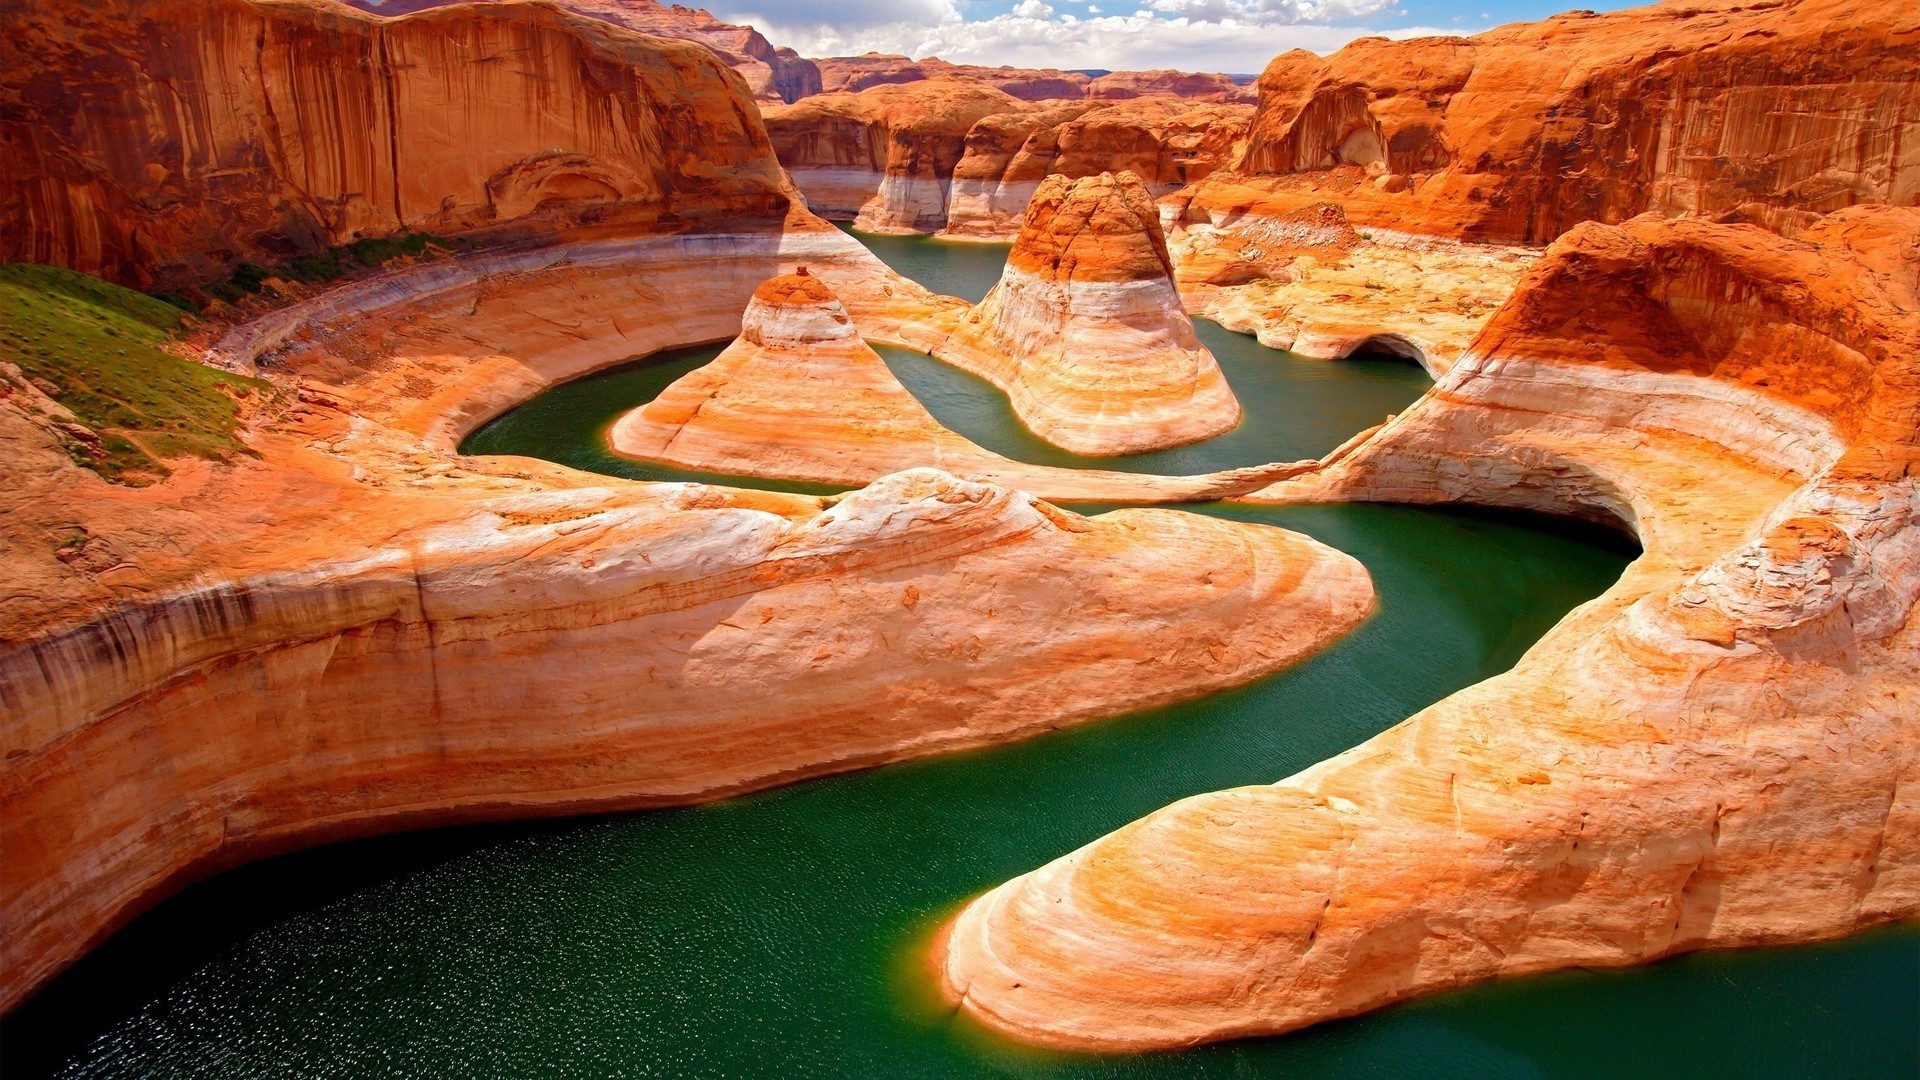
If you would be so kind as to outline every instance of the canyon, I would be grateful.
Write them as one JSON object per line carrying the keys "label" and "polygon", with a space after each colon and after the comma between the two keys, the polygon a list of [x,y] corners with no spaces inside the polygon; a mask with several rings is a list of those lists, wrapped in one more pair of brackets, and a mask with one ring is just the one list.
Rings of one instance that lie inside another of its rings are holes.
{"label": "canyon", "polygon": [[[347,5],[329,0],[114,0],[7,19],[0,46],[0,262],[47,264],[183,301],[265,274],[265,288],[192,307],[164,349],[214,372],[233,447],[195,450],[84,415],[84,394],[31,373],[47,342],[8,325],[0,372],[0,529],[10,581],[0,605],[0,1012],[12,1011],[145,909],[197,879],[266,855],[403,828],[699,803],[1254,687],[1377,620],[1370,568],[1331,542],[1233,513],[1374,503],[1486,506],[1582,519],[1636,537],[1641,550],[1617,581],[1558,621],[1513,664],[1284,779],[1190,795],[1103,836],[1087,830],[972,899],[950,895],[910,973],[967,1024],[1043,1047],[1127,1053],[1280,1033],[1496,977],[1638,965],[1683,952],[1821,941],[1920,915],[1920,206],[1920,19],[1886,2],[1709,0],[1550,18],[1460,38],[1360,39],[1329,55],[1282,53],[1248,91],[1229,76],[982,68],[882,55],[809,61],[704,12],[634,0]],[[1177,476],[1104,469],[1098,458],[1203,443],[1252,416],[1195,330],[1196,316],[1314,360],[1393,356],[1434,376],[1419,400],[1317,458]],[[528,457],[461,453],[469,434],[547,390],[667,349],[729,344],[595,436],[627,459],[740,477],[742,483],[626,481]],[[942,423],[878,350],[904,349],[985,379],[1037,439],[1090,459],[1085,468],[1017,461]],[[897,274],[831,220],[871,232],[1012,245],[997,285],[975,304]],[[129,299],[98,280],[46,277],[45,310],[72,304],[108,336]],[[288,285],[299,260],[412,236],[419,253]],[[101,456],[115,438],[165,464],[113,477]],[[755,479],[850,487],[830,496],[761,489]],[[1147,505],[1226,499],[1206,514]]]}

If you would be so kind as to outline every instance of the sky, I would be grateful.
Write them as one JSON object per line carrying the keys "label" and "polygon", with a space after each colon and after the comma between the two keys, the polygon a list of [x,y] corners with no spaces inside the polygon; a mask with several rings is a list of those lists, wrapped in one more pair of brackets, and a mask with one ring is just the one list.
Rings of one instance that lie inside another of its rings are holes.
{"label": "sky", "polygon": [[870,50],[976,64],[1125,70],[1160,68],[1257,74],[1273,56],[1297,47],[1325,54],[1362,35],[1409,37],[1438,34],[1469,34],[1509,22],[1537,19],[1572,7],[1617,8],[1629,5],[1586,0],[1206,0],[680,0],[707,9],[729,22],[752,24],[776,45],[790,45],[806,56],[856,55]]}

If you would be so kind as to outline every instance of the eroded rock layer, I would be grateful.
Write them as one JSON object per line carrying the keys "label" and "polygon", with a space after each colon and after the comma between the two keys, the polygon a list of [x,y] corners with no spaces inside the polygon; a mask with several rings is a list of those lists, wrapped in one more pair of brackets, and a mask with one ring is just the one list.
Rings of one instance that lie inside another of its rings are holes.
{"label": "eroded rock layer", "polygon": [[1086,521],[1006,488],[913,470],[837,500],[609,480],[530,460],[457,457],[463,433],[549,384],[656,349],[735,333],[754,285],[803,263],[834,286],[876,338],[921,345],[955,308],[889,273],[844,234],[803,220],[793,230],[719,235],[561,234],[559,245],[467,254],[347,284],[225,333],[209,355],[274,384],[244,433],[254,456],[180,463],[168,479],[137,490],[108,484],[73,464],[21,379],[0,394],[9,590],[0,604],[0,814],[2,1003],[9,1007],[120,923],[181,882],[262,853],[361,833],[437,822],[691,801],[1101,716],[1229,685],[1286,663],[1351,626],[1372,604],[1364,571],[1350,559],[1290,533],[1155,511]]}
{"label": "eroded rock layer", "polygon": [[1424,400],[1317,475],[1270,488],[1263,498],[1481,502],[1614,520],[1635,529],[1646,548],[1617,585],[1561,622],[1508,673],[1454,695],[1348,752],[1276,784],[1205,794],[1173,805],[975,900],[951,926],[937,961],[947,992],[974,1018],[1027,1040],[1079,1048],[1142,1049],[1287,1030],[1473,980],[1567,967],[1628,965],[1692,949],[1823,939],[1920,912],[1920,636],[1913,618],[1920,564],[1920,211],[1863,207],[1836,213],[1792,242],[1752,226],[1638,219],[1623,227],[1583,224],[1555,244],[1466,355]]}
{"label": "eroded rock layer", "polygon": [[1920,18],[1889,0],[1801,0],[1763,5],[1685,0],[1598,15],[1584,11],[1507,26],[1469,38],[1361,39],[1324,59],[1299,50],[1281,55],[1260,78],[1260,106],[1235,177],[1200,195],[1199,202],[1220,216],[1263,206],[1280,214],[1329,197],[1345,203],[1356,224],[1484,241],[1545,243],[1582,220],[1618,223],[1644,211],[1755,221],[1791,233],[1826,212],[1863,202],[1913,206],[1920,197],[1920,160],[1911,149],[1920,121]]}
{"label": "eroded rock layer", "polygon": [[436,9],[400,19],[382,19],[324,0],[107,0],[99,4],[9,9],[0,32],[0,94],[15,103],[0,119],[0,260],[54,263],[142,286],[205,282],[241,260],[269,265],[361,237],[407,228],[452,234],[526,219],[626,221],[652,229],[759,219],[776,229],[792,197],[739,78],[701,46],[644,36],[542,3],[504,3]]}
{"label": "eroded rock layer", "polygon": [[769,108],[766,123],[776,152],[815,213],[879,232],[935,232],[981,239],[1010,240],[1017,231],[1028,200],[1048,174],[1076,179],[1109,171],[1132,171],[1159,195],[1208,176],[1234,159],[1253,111],[1248,106],[1154,98],[1114,101],[1022,102],[972,80],[944,77],[812,98],[792,108]]}
{"label": "eroded rock layer", "polygon": [[1001,279],[935,352],[936,356],[993,382],[1007,392],[1017,415],[1034,433],[1062,448],[1086,455],[1124,454],[1181,445],[1231,430],[1240,420],[1240,408],[1211,354],[1200,345],[1174,285],[1155,206],[1138,177],[1123,172],[1070,181],[1060,175],[1047,179],[1035,194]]}

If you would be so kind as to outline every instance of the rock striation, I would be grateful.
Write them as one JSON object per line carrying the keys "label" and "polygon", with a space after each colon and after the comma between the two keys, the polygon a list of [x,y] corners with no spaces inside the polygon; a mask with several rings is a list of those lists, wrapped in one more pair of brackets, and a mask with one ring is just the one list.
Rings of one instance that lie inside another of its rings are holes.
{"label": "rock striation", "polygon": [[[14,104],[0,121],[0,260],[52,263],[145,287],[204,283],[244,260],[268,265],[354,239],[409,229],[445,234],[521,225],[524,236],[587,220],[653,230],[756,219],[776,230],[794,199],[738,78],[702,47],[638,34],[541,3],[506,3],[433,9],[400,19],[382,19],[324,0],[109,0],[5,17],[0,42],[0,95]],[[84,80],[57,76],[82,67]]]}
{"label": "rock striation", "polygon": [[1259,81],[1260,105],[1234,179],[1196,200],[1219,215],[1261,206],[1279,214],[1329,198],[1343,202],[1358,225],[1500,243],[1545,243],[1581,221],[1620,222],[1646,211],[1751,221],[1790,233],[1833,210],[1861,203],[1912,205],[1920,198],[1920,165],[1903,148],[1920,115],[1920,25],[1900,6],[1879,0],[1798,0],[1764,4],[1671,2],[1603,14],[1576,12],[1460,38],[1362,39],[1323,59],[1299,50],[1276,57]]}
{"label": "rock striation", "polygon": [[1176,290],[1154,203],[1137,176],[1125,172],[1074,180],[1052,176],[1035,193],[1001,279],[933,354],[1005,389],[1019,418],[1037,435],[1065,449],[1085,455],[1125,454],[1180,445],[1229,431],[1240,421],[1240,408],[1211,354],[1199,343]]}
{"label": "rock striation", "polygon": [[769,108],[766,122],[776,153],[816,213],[878,232],[931,232],[978,239],[1010,240],[1017,231],[1029,197],[1047,175],[1076,179],[1106,171],[1134,171],[1157,196],[1199,180],[1234,160],[1253,112],[1246,106],[1150,97],[1112,102],[1021,102],[967,79],[945,76],[847,94],[826,94],[790,108]]}
{"label": "rock striation", "polygon": [[876,232],[934,232],[946,223],[953,170],[965,151],[967,135],[977,121],[992,115],[1023,111],[1027,106],[1001,91],[966,80],[942,79],[904,85],[881,85],[857,94],[829,93],[766,111],[766,126],[774,150],[815,213],[833,220],[852,220],[857,227]]}
{"label": "rock striation", "polygon": [[1030,465],[992,454],[940,425],[863,339],[858,325],[824,281],[804,268],[761,283],[746,308],[740,334],[715,360],[679,379],[649,403],[620,417],[608,435],[615,450],[627,456],[712,472],[855,485],[910,467],[932,466],[964,479],[1010,486],[1050,499],[1144,503],[1218,498],[1253,491],[1312,464],[1304,462],[1186,477],[1168,477]]}
{"label": "rock striation", "polygon": [[1688,950],[1822,939],[1920,912],[1920,623],[1920,210],[1859,206],[1834,213],[1792,241],[1752,226],[1640,217],[1622,226],[1582,224],[1555,243],[1462,359],[1422,401],[1316,474],[1270,488],[1265,500],[1470,501],[1585,516],[1633,528],[1645,550],[1609,592],[1572,613],[1506,674],[1455,694],[1348,752],[1278,783],[1201,795],[1175,804],[974,900],[950,926],[936,959],[945,990],[969,1015],[1012,1036],[1058,1046],[1133,1051],[1288,1030],[1480,979],[1565,968],[1631,965]]}
{"label": "rock striation", "polygon": [[[791,49],[777,48],[752,27],[725,23],[705,10],[647,0],[561,0],[560,6],[572,12],[647,34],[704,44],[745,79],[755,100],[763,102],[790,102],[822,92],[820,68]],[[376,15],[397,16],[456,3],[502,3],[522,0],[344,0],[352,6]]]}
{"label": "rock striation", "polygon": [[1041,181],[1053,174],[1076,180],[1106,172],[1128,171],[1139,177],[1152,195],[1164,195],[1200,180],[1234,160],[1251,115],[1245,106],[1185,102],[1167,98],[1140,98],[1107,104],[1089,103],[983,118],[967,133],[965,152],[955,167],[944,236],[1010,241],[1017,234],[1028,203]]}

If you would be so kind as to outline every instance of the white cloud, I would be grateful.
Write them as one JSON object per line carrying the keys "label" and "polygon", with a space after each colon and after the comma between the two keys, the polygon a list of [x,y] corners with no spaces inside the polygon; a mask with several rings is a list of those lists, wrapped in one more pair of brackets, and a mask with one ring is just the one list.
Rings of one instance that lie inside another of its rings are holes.
{"label": "white cloud", "polygon": [[814,57],[855,55],[869,51],[906,54],[918,58],[936,55],[951,62],[1034,67],[1134,69],[1173,68],[1198,71],[1259,72],[1273,56],[1297,47],[1327,54],[1357,37],[1382,34],[1396,38],[1459,32],[1420,26],[1383,31],[1332,22],[1349,22],[1391,12],[1399,0],[1145,0],[1151,6],[1127,15],[1105,15],[1096,4],[1087,4],[1085,16],[1056,11],[1056,3],[1080,3],[1084,0],[1020,0],[1010,11],[969,21],[963,13],[973,0],[782,0],[772,16],[716,4],[714,13],[727,21],[752,23],[774,42]]}

